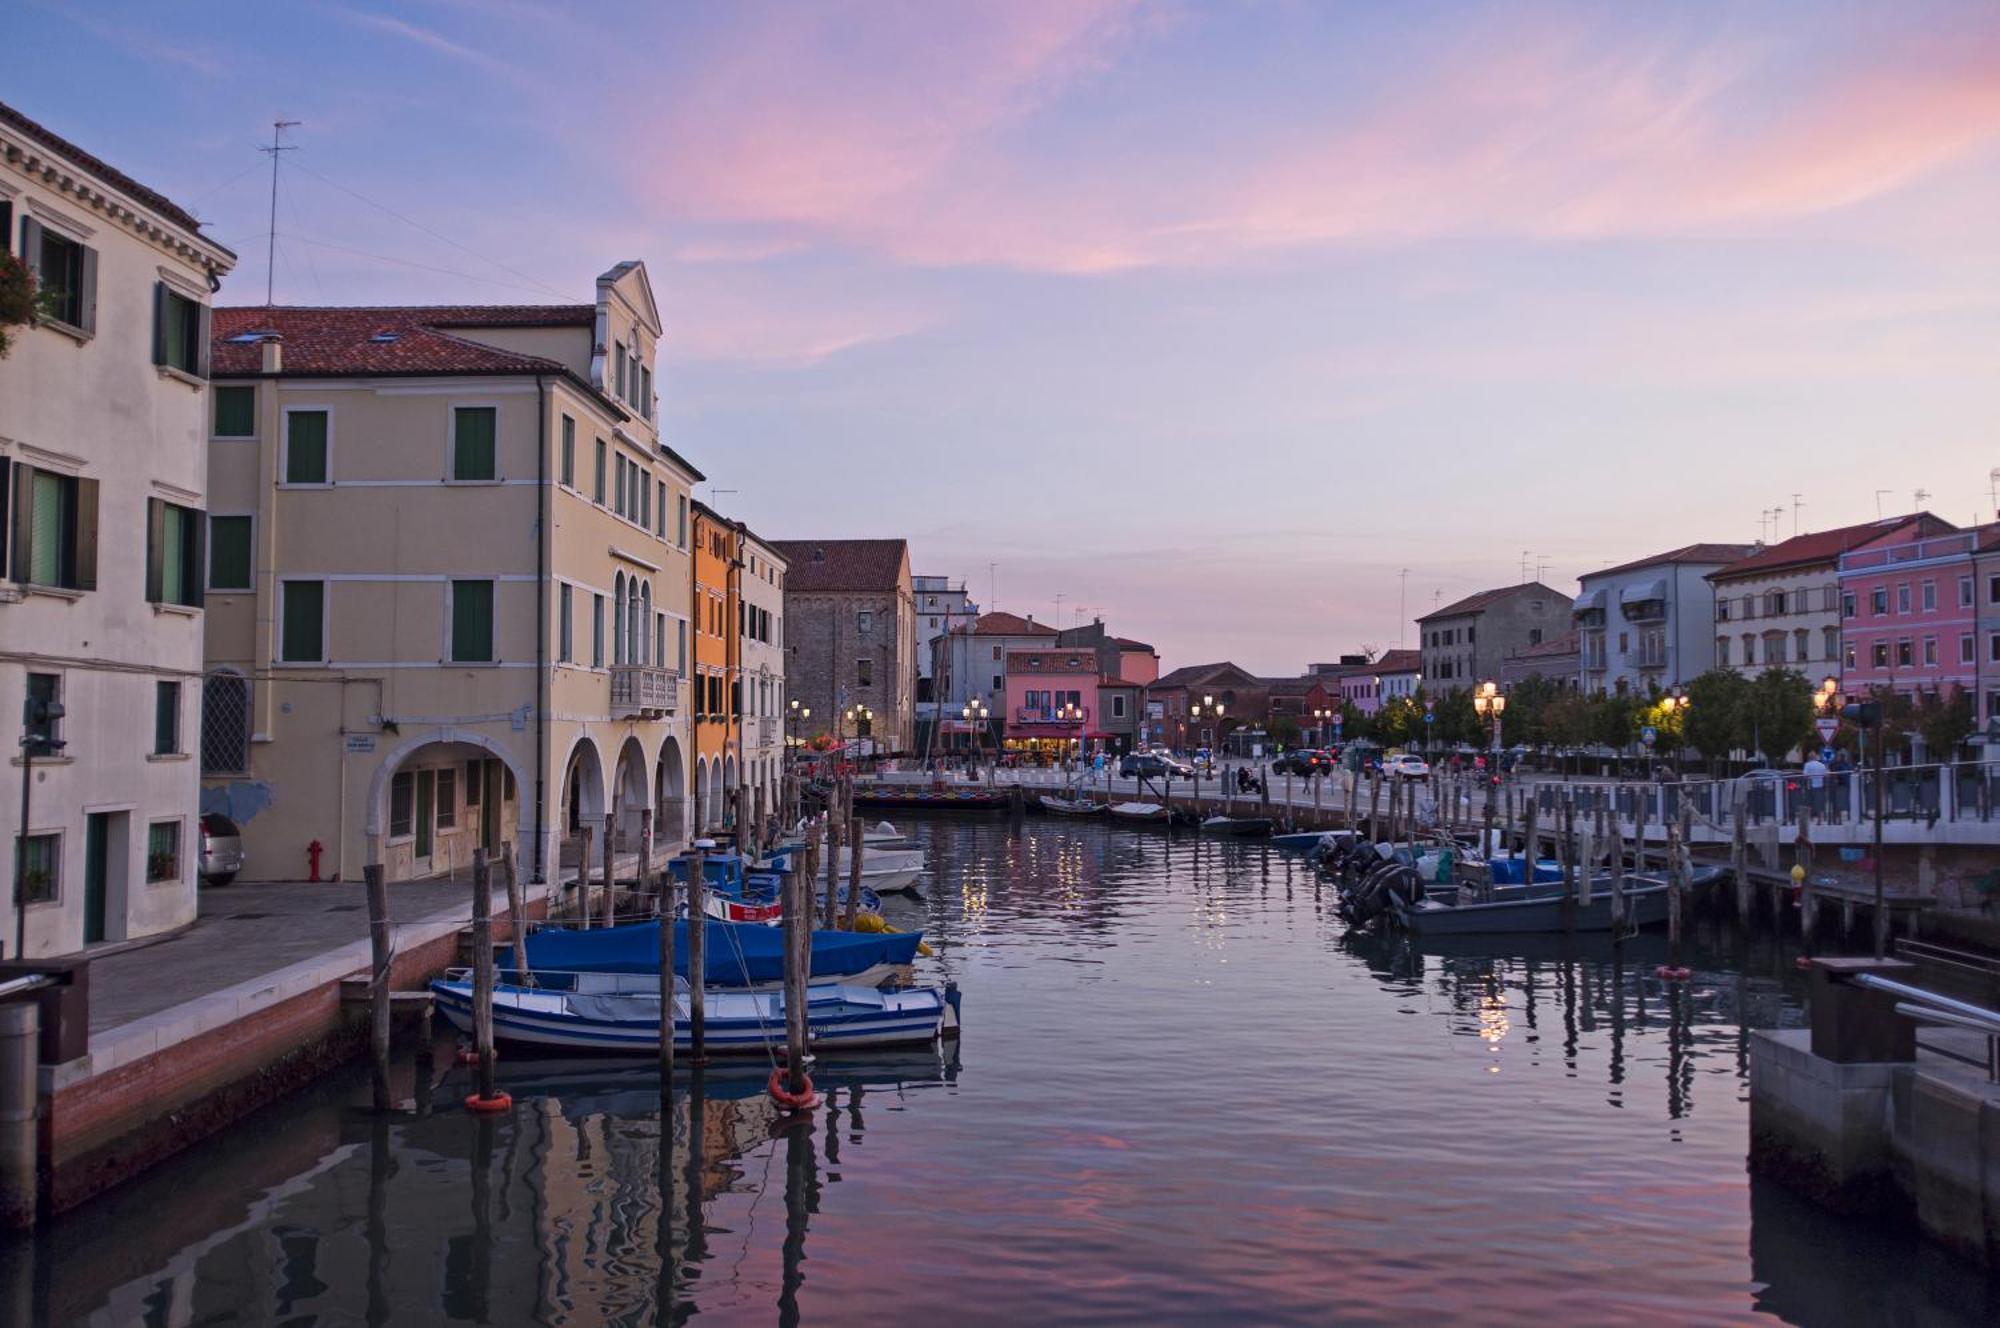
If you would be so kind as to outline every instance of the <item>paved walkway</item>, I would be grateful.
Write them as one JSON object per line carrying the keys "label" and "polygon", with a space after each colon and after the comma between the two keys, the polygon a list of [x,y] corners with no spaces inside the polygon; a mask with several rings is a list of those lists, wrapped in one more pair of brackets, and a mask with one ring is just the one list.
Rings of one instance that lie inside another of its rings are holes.
{"label": "paved walkway", "polygon": [[[181,1004],[369,939],[365,886],[358,882],[334,884],[239,884],[201,891],[197,924],[172,939],[112,954],[90,964],[90,1031],[95,1035]],[[393,883],[389,888],[392,921],[401,925],[453,914],[469,915],[472,895],[470,880]],[[495,913],[506,909],[504,888],[495,890]]]}

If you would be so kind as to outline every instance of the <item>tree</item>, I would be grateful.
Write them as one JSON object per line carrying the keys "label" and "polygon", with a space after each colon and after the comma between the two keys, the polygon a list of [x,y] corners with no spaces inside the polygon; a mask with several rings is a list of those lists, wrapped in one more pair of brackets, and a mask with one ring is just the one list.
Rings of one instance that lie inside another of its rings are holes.
{"label": "tree", "polygon": [[1948,699],[1933,691],[1922,694],[1915,705],[1914,728],[1923,743],[1929,760],[1949,763],[1955,758],[1958,746],[1972,734],[1977,722],[1971,696],[1961,687],[1954,684]]}
{"label": "tree", "polygon": [[1711,669],[1693,679],[1687,686],[1689,705],[1682,721],[1682,741],[1711,763],[1727,758],[1733,750],[1749,746],[1744,707],[1748,688],[1748,681],[1732,669]]}
{"label": "tree", "polygon": [[1637,735],[1637,716],[1639,705],[1636,698],[1622,694],[1605,694],[1591,698],[1587,705],[1587,740],[1622,751],[1634,741]]}
{"label": "tree", "polygon": [[0,252],[0,358],[5,358],[12,349],[14,328],[25,325],[33,319],[39,307],[35,276],[23,261]]}
{"label": "tree", "polygon": [[1374,729],[1384,743],[1399,745],[1408,745],[1420,741],[1424,735],[1423,712],[1421,704],[1411,696],[1391,698],[1374,717]]}
{"label": "tree", "polygon": [[1773,764],[1796,747],[1801,747],[1814,739],[1813,723],[1816,715],[1813,684],[1802,674],[1790,669],[1767,669],[1747,684],[1742,703],[1742,712],[1750,732],[1749,745]]}
{"label": "tree", "polygon": [[1507,691],[1508,703],[1504,716],[1506,733],[1512,740],[1536,746],[1546,745],[1552,741],[1548,731],[1549,712],[1567,695],[1567,689],[1556,680],[1537,674],[1514,683]]}
{"label": "tree", "polygon": [[1288,747],[1296,745],[1300,736],[1300,728],[1296,718],[1286,714],[1274,714],[1269,719],[1265,727],[1270,739],[1281,746]]}
{"label": "tree", "polygon": [[1489,739],[1490,730],[1473,705],[1470,693],[1464,689],[1454,688],[1437,699],[1433,709],[1435,719],[1433,726],[1435,741],[1448,745],[1466,744],[1484,747]]}

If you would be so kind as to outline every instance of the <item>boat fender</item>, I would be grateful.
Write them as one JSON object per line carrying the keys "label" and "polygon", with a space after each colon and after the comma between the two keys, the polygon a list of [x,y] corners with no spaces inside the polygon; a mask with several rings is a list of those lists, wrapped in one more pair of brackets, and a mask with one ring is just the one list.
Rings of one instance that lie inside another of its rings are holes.
{"label": "boat fender", "polygon": [[820,1105],[821,1099],[814,1091],[812,1079],[809,1073],[802,1075],[803,1089],[795,1094],[785,1087],[785,1079],[788,1072],[785,1066],[775,1066],[767,1082],[767,1093],[779,1106],[790,1111],[809,1111]]}
{"label": "boat fender", "polygon": [[1666,981],[1686,981],[1692,978],[1692,970],[1683,966],[1659,965],[1655,971],[1656,977]]}
{"label": "boat fender", "polygon": [[476,1093],[468,1096],[464,1103],[467,1110],[476,1114],[496,1114],[511,1109],[513,1102],[510,1093],[497,1090],[492,1098],[483,1098]]}

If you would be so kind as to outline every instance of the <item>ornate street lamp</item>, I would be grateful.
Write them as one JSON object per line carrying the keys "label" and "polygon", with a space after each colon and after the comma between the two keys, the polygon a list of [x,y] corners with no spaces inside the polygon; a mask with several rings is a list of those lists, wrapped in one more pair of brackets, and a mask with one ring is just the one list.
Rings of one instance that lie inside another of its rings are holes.
{"label": "ornate street lamp", "polygon": [[1491,740],[1486,796],[1485,819],[1488,841],[1483,847],[1485,852],[1492,853],[1492,829],[1497,813],[1497,789],[1499,781],[1499,754],[1501,745],[1502,717],[1508,699],[1499,691],[1498,683],[1488,680],[1475,689],[1472,700],[1475,710],[1482,720],[1491,715]]}
{"label": "ornate street lamp", "polygon": [[1212,695],[1204,694],[1201,702],[1193,704],[1190,708],[1190,720],[1197,725],[1205,716],[1215,723],[1215,739],[1210,745],[1210,764],[1212,768],[1222,739],[1221,722],[1224,716],[1226,707],[1222,703],[1216,702]]}

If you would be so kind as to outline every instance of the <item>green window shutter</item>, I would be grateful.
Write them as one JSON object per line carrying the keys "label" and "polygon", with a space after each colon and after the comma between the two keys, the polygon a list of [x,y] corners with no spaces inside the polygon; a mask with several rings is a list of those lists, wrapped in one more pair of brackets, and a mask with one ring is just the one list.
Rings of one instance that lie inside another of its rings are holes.
{"label": "green window shutter", "polygon": [[169,357],[171,301],[165,283],[156,281],[153,294],[153,331],[152,362],[157,365],[165,365],[173,362]]}
{"label": "green window shutter", "polygon": [[496,409],[492,407],[460,407],[455,409],[453,480],[491,480],[497,478],[496,461]]}
{"label": "green window shutter", "polygon": [[561,422],[561,450],[559,474],[561,483],[571,487],[575,486],[575,420],[565,414]]}
{"label": "green window shutter", "polygon": [[159,499],[148,499],[147,506],[145,595],[148,602],[157,604],[166,601],[166,572],[167,558],[166,547],[168,540],[167,521],[168,505]]}
{"label": "green window shutter", "polygon": [[294,411],[287,414],[286,482],[293,484],[324,484],[327,480],[327,451],[328,417],[325,411]]}
{"label": "green window shutter", "polygon": [[323,620],[325,585],[318,581],[288,581],[283,584],[280,659],[286,662],[318,662],[324,658]]}
{"label": "green window shutter", "polygon": [[89,334],[94,334],[96,327],[96,303],[98,255],[96,249],[79,245],[80,260],[78,264],[79,280],[79,290],[77,303],[78,317],[77,326]]}
{"label": "green window shutter", "polygon": [[606,498],[607,462],[606,444],[602,438],[595,440],[594,449],[594,481],[593,498],[596,503],[603,504]]}
{"label": "green window shutter", "polygon": [[255,435],[255,388],[248,386],[225,386],[212,389],[215,405],[213,434],[218,437],[251,437]]}
{"label": "green window shutter", "polygon": [[65,513],[70,538],[65,550],[67,578],[64,584],[74,589],[93,590],[97,588],[98,502],[98,480],[79,478],[67,481],[67,509]]}
{"label": "green window shutter", "polygon": [[53,586],[62,585],[65,501],[63,475],[34,470],[31,474],[32,492],[29,505],[27,580],[36,584]]}
{"label": "green window shutter", "polygon": [[210,537],[209,586],[217,591],[251,589],[251,518],[247,516],[216,516],[210,518]]}
{"label": "green window shutter", "polygon": [[172,754],[178,752],[178,718],[180,689],[178,683],[162,681],[156,683],[156,704],[154,754]]}
{"label": "green window shutter", "polygon": [[493,638],[494,583],[488,580],[454,580],[452,584],[452,622],[451,659],[455,662],[490,662],[494,659]]}

